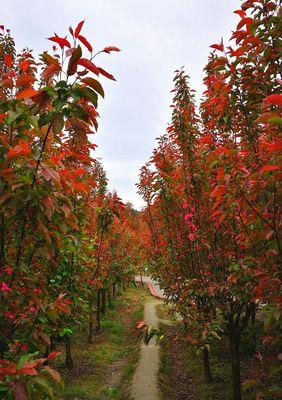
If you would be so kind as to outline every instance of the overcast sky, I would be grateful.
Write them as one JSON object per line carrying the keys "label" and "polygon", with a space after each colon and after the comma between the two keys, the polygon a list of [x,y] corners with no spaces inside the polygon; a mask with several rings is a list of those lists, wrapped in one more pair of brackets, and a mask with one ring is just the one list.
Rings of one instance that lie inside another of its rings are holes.
{"label": "overcast sky", "polygon": [[51,36],[54,30],[58,35],[65,35],[70,24],[75,27],[80,20],[87,19],[82,32],[97,50],[107,45],[114,45],[123,50],[119,53],[103,54],[96,63],[116,76],[117,82],[102,80],[106,93],[105,100],[100,102],[99,111],[101,116],[98,133],[93,139],[99,146],[96,153],[102,160],[108,176],[110,189],[116,189],[124,201],[130,201],[139,209],[143,204],[136,192],[135,184],[138,180],[139,169],[149,157],[155,145],[155,138],[163,133],[170,118],[170,108],[173,71],[183,65],[191,78],[191,86],[198,91],[202,91],[203,68],[206,63],[209,52],[209,45],[220,42],[221,37],[228,39],[239,18],[232,12],[240,6],[240,0],[0,0],[2,19],[0,23],[11,29],[18,49],[27,46],[37,52],[47,49],[52,45],[45,38]]}

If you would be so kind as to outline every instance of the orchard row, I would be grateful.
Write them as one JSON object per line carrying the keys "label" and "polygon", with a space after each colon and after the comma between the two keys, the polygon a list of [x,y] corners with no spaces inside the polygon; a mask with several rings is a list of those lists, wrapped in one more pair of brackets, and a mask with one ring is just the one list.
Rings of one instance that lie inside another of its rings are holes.
{"label": "orchard row", "polygon": [[183,70],[176,71],[173,93],[172,120],[166,132],[158,140],[158,144],[149,161],[141,170],[139,190],[147,204],[143,217],[150,229],[151,234],[147,244],[149,258],[152,262],[154,275],[160,282],[169,301],[185,322],[187,340],[202,351],[204,368],[207,379],[212,379],[212,368],[209,361],[209,354],[215,339],[221,343],[226,336],[230,344],[234,400],[241,400],[240,343],[247,329],[252,329],[255,337],[259,326],[264,326],[264,336],[257,339],[259,348],[275,349],[270,368],[266,368],[266,361],[261,351],[257,353],[257,368],[253,372],[253,378],[246,386],[251,387],[259,398],[274,398],[278,395],[277,380],[279,356],[277,349],[281,300],[281,279],[280,272],[282,255],[281,238],[278,233],[281,228],[281,108],[282,104],[281,85],[281,8],[278,1],[261,0],[255,1],[250,0],[243,3],[241,9],[234,11],[240,19],[228,45],[214,44],[205,69],[204,83],[206,88],[198,110],[195,104],[194,91],[190,89],[188,77]]}
{"label": "orchard row", "polygon": [[140,230],[137,215],[130,205],[124,205],[115,193],[110,193],[107,188],[107,179],[100,161],[93,158],[95,147],[92,138],[98,126],[97,102],[99,96],[104,97],[104,91],[100,82],[93,75],[113,80],[113,76],[97,65],[96,58],[99,54],[120,51],[112,45],[94,53],[92,46],[81,33],[83,21],[74,30],[69,28],[71,41],[56,35],[48,39],[54,43],[52,52],[43,52],[37,61],[28,49],[17,55],[14,42],[8,30],[3,27],[0,36],[0,160],[1,164],[0,181],[0,397],[7,399],[53,399],[51,380],[60,381],[60,375],[47,362],[56,357],[55,342],[65,342],[66,365],[72,367],[71,341],[76,331],[88,331],[88,339],[91,343],[95,332],[100,326],[100,320],[107,305],[112,303],[117,287],[133,279],[137,256],[141,250],[141,243],[136,232]]}

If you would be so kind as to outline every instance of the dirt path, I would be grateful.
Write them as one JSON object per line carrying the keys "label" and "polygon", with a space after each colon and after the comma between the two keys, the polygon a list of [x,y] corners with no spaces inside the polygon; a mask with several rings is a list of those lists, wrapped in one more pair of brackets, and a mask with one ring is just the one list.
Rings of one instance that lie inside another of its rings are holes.
{"label": "dirt path", "polygon": [[[149,345],[141,344],[141,355],[135,372],[133,378],[133,388],[132,395],[134,400],[158,400],[160,399],[158,383],[159,359],[159,346],[156,345],[155,339],[152,339]],[[144,306],[144,319],[153,325],[158,325],[158,318],[156,312],[156,305],[160,303],[160,301],[156,299],[155,300],[146,302]]]}

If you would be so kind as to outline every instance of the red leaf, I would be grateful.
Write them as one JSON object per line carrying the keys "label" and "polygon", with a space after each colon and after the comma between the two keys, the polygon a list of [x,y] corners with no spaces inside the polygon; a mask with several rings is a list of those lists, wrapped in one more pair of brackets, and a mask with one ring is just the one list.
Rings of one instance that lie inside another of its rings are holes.
{"label": "red leaf", "polygon": [[121,51],[120,49],[114,46],[107,46],[109,47],[105,47],[103,51],[104,52],[109,54],[111,51],[115,51],[117,52]]}
{"label": "red leaf", "polygon": [[264,102],[270,104],[275,105],[282,106],[282,94],[272,94],[268,96],[264,99]]}
{"label": "red leaf", "polygon": [[116,80],[113,75],[110,74],[106,71],[99,67],[98,68],[98,69],[101,74],[109,79],[116,81],[114,80]]}
{"label": "red leaf", "polygon": [[23,142],[17,145],[13,148],[8,151],[7,155],[9,158],[13,158],[22,155],[27,155],[31,153],[31,149],[29,147],[27,142]]}
{"label": "red leaf", "polygon": [[76,64],[81,65],[97,75],[99,75],[100,71],[102,73],[100,70],[100,68],[97,68],[90,60],[83,58],[81,58],[78,62],[78,63]]}
{"label": "red leaf", "polygon": [[93,49],[91,45],[84,36],[80,35],[78,35],[77,38],[84,44],[87,49],[91,52],[93,51]]}
{"label": "red leaf", "polygon": [[222,39],[220,44],[214,44],[210,46],[212,48],[220,51],[223,52],[224,50],[223,40]]}
{"label": "red leaf", "polygon": [[48,38],[48,40],[55,42],[63,49],[65,47],[71,48],[71,46],[69,42],[66,38],[62,38],[58,37],[55,33],[55,36]]}
{"label": "red leaf", "polygon": [[10,383],[13,392],[13,396],[14,400],[29,400],[30,397],[29,396],[26,382],[25,382],[22,380],[17,379],[13,381]]}
{"label": "red leaf", "polygon": [[7,67],[10,68],[11,68],[13,62],[13,58],[8,54],[5,54],[4,57],[4,61]]}
{"label": "red leaf", "polygon": [[77,168],[79,169],[75,170],[74,175],[79,176],[86,173],[87,172],[86,169],[82,168]]}
{"label": "red leaf", "polygon": [[212,197],[216,197],[217,200],[220,199],[225,192],[226,190],[226,186],[222,185],[217,186],[211,193],[210,196]]}
{"label": "red leaf", "polygon": [[8,114],[6,113],[2,114],[0,114],[0,123],[1,123],[5,122],[2,120],[6,117],[7,117]]}
{"label": "red leaf", "polygon": [[21,62],[20,66],[20,70],[24,72],[28,69],[30,64],[28,60],[25,60]]}
{"label": "red leaf", "polygon": [[200,142],[204,144],[213,144],[214,142],[214,140],[212,136],[210,135],[206,135],[204,136],[203,136],[200,138],[199,139]]}
{"label": "red leaf", "polygon": [[28,89],[25,89],[21,91],[16,94],[17,99],[20,99],[27,98],[35,96],[38,92],[35,90],[31,88],[26,88]]}
{"label": "red leaf", "polygon": [[30,75],[24,75],[19,77],[18,76],[16,83],[17,86],[28,86],[32,84],[36,79],[34,76]]}
{"label": "red leaf", "polygon": [[74,36],[77,38],[78,38],[78,34],[79,35],[83,25],[85,21],[84,19],[83,21],[79,22],[79,24],[77,26],[75,30]]}
{"label": "red leaf", "polygon": [[3,375],[13,375],[17,374],[16,364],[15,363],[3,360],[1,360],[0,365],[0,374]]}
{"label": "red leaf", "polygon": [[42,77],[47,80],[49,79],[60,72],[61,70],[61,66],[57,62],[49,65],[44,69],[42,73]]}
{"label": "red leaf", "polygon": [[34,368],[31,366],[24,366],[24,367],[18,370],[19,375],[20,374],[24,374],[27,375],[34,376],[38,375],[38,371]]}
{"label": "red leaf", "polygon": [[263,167],[260,170],[260,175],[264,173],[265,172],[279,170],[279,167],[275,165],[267,165]]}
{"label": "red leaf", "polygon": [[70,32],[72,36],[74,36],[74,32],[72,27],[70,25],[69,29],[69,33]]}
{"label": "red leaf", "polygon": [[1,83],[1,85],[2,87],[13,88],[14,84],[12,79],[8,78],[6,79],[4,79]]}
{"label": "red leaf", "polygon": [[244,18],[246,14],[245,11],[241,10],[237,10],[233,12],[236,14],[237,14],[242,18]]}
{"label": "red leaf", "polygon": [[58,383],[61,381],[61,377],[59,373],[54,369],[48,366],[44,366],[44,368],[54,380]]}
{"label": "red leaf", "polygon": [[89,186],[86,184],[82,182],[74,182],[73,185],[74,188],[77,193],[80,193],[89,194],[90,190]]}
{"label": "red leaf", "polygon": [[56,358],[57,356],[61,354],[61,352],[53,351],[55,352],[51,352],[48,356],[47,358],[48,360]]}

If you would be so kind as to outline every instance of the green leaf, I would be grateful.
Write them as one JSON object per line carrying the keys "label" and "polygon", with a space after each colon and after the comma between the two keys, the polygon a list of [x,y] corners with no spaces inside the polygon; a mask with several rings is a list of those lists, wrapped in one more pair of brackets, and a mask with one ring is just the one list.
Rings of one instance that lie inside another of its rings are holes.
{"label": "green leaf", "polygon": [[98,96],[94,91],[87,87],[79,86],[81,85],[77,85],[73,88],[72,93],[73,98],[78,100],[79,99],[84,98],[91,101],[96,108],[97,106]]}
{"label": "green leaf", "polygon": [[85,97],[91,100],[91,101],[95,107],[97,107],[98,101],[98,97],[96,93],[92,90],[88,88],[84,88],[86,95]]}
{"label": "green leaf", "polygon": [[253,22],[250,27],[250,33],[253,34],[255,33],[258,27],[261,23],[261,21],[255,21],[257,22]]}
{"label": "green leaf", "polygon": [[59,336],[64,337],[66,335],[72,335],[73,333],[73,331],[69,328],[64,328],[59,332]]}
{"label": "green leaf", "polygon": [[73,115],[74,115],[78,118],[82,120],[87,122],[89,118],[89,114],[87,113],[85,109],[79,106],[73,105],[71,109]]}
{"label": "green leaf", "polygon": [[17,369],[19,369],[23,367],[23,365],[33,357],[33,354],[27,354],[23,356],[19,359],[19,360],[17,364]]}
{"label": "green leaf", "polygon": [[56,134],[60,132],[64,127],[64,118],[62,113],[55,113],[52,122],[52,128],[54,133]]}
{"label": "green leaf", "polygon": [[20,114],[15,113],[17,112],[12,111],[8,111],[7,113],[8,115],[5,120],[8,125],[12,125],[12,123],[16,120],[19,115]]}
{"label": "green leaf", "polygon": [[52,121],[53,117],[53,113],[46,113],[42,115],[41,115],[38,122],[38,127],[40,128],[48,124]]}
{"label": "green leaf", "polygon": [[269,119],[269,122],[275,124],[279,126],[282,125],[282,118],[277,116],[278,117],[273,117]]}
{"label": "green leaf", "polygon": [[93,78],[89,77],[82,79],[82,82],[89,86],[93,89],[104,98],[104,91],[102,86],[99,81]]}
{"label": "green leaf", "polygon": [[48,381],[45,379],[41,377],[38,376],[33,379],[34,383],[34,387],[35,386],[41,391],[42,391],[49,396],[51,400],[55,399],[54,398],[53,390],[52,389]]}

